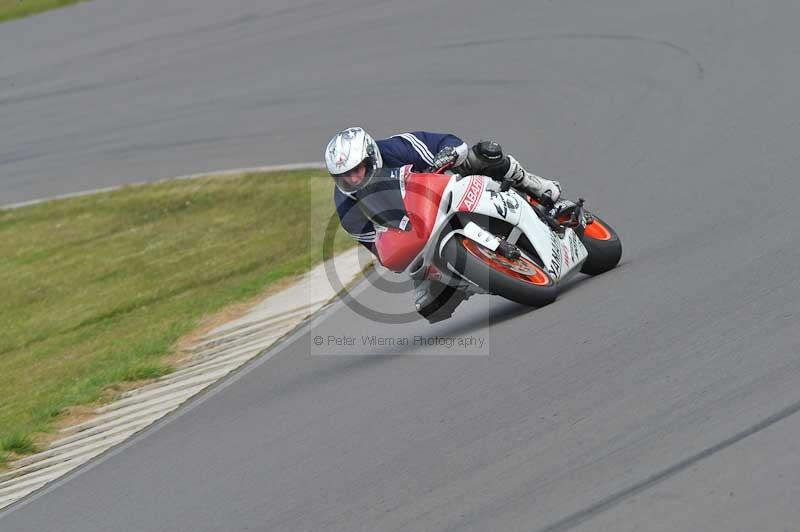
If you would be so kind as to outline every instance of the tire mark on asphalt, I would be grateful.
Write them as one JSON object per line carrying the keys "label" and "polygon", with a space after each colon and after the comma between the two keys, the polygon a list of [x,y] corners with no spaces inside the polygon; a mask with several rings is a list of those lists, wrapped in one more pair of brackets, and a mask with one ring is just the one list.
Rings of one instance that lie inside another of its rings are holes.
{"label": "tire mark on asphalt", "polygon": [[668,41],[633,35],[598,34],[580,33],[566,33],[543,36],[534,36],[473,40],[464,42],[443,44],[434,48],[444,49],[496,44],[536,41],[561,40],[602,40],[625,41],[636,41],[670,48],[691,59],[697,70],[698,79],[703,79],[705,75],[705,68],[698,58],[689,50],[678,45]]}
{"label": "tire mark on asphalt", "polygon": [[608,510],[626,500],[674,476],[701,461],[793,415],[800,412],[800,400],[773,415],[745,429],[725,440],[703,450],[623,490],[611,495],[584,509],[574,513],[548,526],[537,530],[536,532],[562,532],[573,528]]}

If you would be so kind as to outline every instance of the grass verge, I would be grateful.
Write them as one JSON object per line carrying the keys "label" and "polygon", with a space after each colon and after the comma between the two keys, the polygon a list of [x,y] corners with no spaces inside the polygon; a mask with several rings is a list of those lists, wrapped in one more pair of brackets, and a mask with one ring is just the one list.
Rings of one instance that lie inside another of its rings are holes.
{"label": "grass verge", "polygon": [[25,454],[35,452],[36,448],[32,439],[30,436],[18,434],[12,434],[0,440],[0,450],[7,452],[13,452],[17,454]]}
{"label": "grass verge", "polygon": [[[51,430],[55,419],[66,407],[92,403],[106,396],[109,388],[122,383],[156,378],[173,370],[164,360],[173,353],[177,341],[196,327],[201,319],[235,303],[252,299],[277,280],[306,271],[320,260],[322,235],[312,237],[312,226],[320,227],[334,216],[330,179],[313,170],[165,182],[152,185],[127,187],[113,192],[55,201],[13,210],[0,210],[0,443],[0,467],[4,450],[18,454],[32,451],[36,435]],[[338,229],[334,249],[340,251],[354,244]]]}
{"label": "grass verge", "polygon": [[63,7],[86,0],[0,0],[0,22],[28,16],[45,11]]}

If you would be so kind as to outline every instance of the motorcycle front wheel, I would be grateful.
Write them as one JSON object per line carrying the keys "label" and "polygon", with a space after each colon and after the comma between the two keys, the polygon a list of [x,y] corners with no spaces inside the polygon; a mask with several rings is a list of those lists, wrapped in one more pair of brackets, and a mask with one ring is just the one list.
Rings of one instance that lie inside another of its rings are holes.
{"label": "motorcycle front wheel", "polygon": [[588,253],[588,257],[581,268],[581,272],[591,275],[596,275],[612,269],[619,263],[622,253],[621,241],[613,228],[597,216],[592,215],[595,221],[586,226],[581,240]]}
{"label": "motorcycle front wheel", "polygon": [[557,287],[551,276],[538,264],[524,257],[509,259],[461,235],[454,235],[445,245],[441,256],[451,269],[460,274],[466,279],[491,293],[522,304],[538,307],[546,305],[555,300],[557,295]]}

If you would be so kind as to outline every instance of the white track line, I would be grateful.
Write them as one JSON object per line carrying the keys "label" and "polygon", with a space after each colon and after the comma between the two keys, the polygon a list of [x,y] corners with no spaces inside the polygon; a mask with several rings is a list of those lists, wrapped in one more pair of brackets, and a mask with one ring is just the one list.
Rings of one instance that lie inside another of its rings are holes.
{"label": "white track line", "polygon": [[174,180],[186,180],[217,176],[221,177],[238,175],[246,173],[257,173],[313,169],[326,169],[325,162],[305,162],[288,164],[241,168],[206,172],[172,177],[157,180],[149,182],[137,182],[114,186],[94,189],[21,202],[5,205],[0,205],[0,210],[9,209],[14,209],[42,203],[55,200],[79,197],[118,190],[126,186],[137,186]]}

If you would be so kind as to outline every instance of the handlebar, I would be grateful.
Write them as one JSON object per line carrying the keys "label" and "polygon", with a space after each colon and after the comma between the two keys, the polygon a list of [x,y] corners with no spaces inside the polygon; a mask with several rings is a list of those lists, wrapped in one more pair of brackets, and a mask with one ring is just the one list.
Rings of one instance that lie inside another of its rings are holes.
{"label": "handlebar", "polygon": [[452,162],[448,163],[441,167],[437,169],[432,173],[436,174],[442,174],[447,170],[453,167],[454,165]]}

